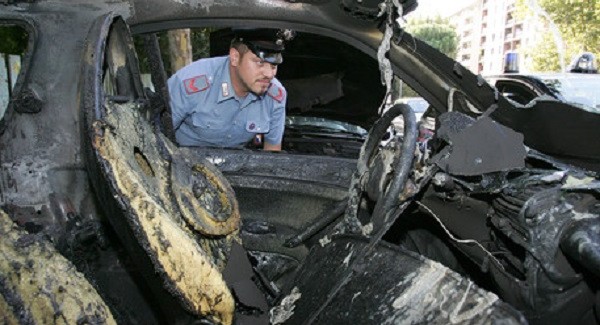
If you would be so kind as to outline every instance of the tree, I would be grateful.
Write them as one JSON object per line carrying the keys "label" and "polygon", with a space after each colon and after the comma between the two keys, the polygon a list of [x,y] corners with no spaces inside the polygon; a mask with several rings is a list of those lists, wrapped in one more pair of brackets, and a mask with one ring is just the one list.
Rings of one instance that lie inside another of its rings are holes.
{"label": "tree", "polygon": [[[174,73],[182,67],[194,60],[207,57],[209,56],[210,42],[209,43],[210,33],[215,29],[207,28],[199,28],[197,29],[189,29],[189,36],[186,29],[172,30],[157,33],[158,41],[164,67],[168,76]],[[140,64],[140,68],[143,73],[149,73],[149,65],[148,58],[145,53],[144,42],[140,36],[136,35],[134,41]]]}
{"label": "tree", "polygon": [[[426,43],[451,58],[455,58],[458,50],[458,36],[454,27],[450,24],[449,20],[436,16],[438,17],[419,18],[409,19],[405,30],[415,37]],[[402,84],[402,89],[401,93],[403,97],[414,97],[419,95],[416,92],[405,84]]]}
{"label": "tree", "polygon": [[171,67],[171,71],[175,72],[192,62],[192,47],[190,33],[190,29],[178,29],[174,30],[169,30],[167,34],[169,42],[169,55],[171,59],[170,61]]}
{"label": "tree", "polygon": [[537,43],[536,46],[523,49],[523,55],[529,59],[527,66],[529,71],[560,71],[561,69],[557,46],[551,34],[545,33]]}
{"label": "tree", "polygon": [[406,29],[407,32],[443,53],[452,58],[456,57],[458,46],[458,36],[454,27],[450,24],[449,20],[437,16],[432,18],[416,18],[408,21]]}
{"label": "tree", "polygon": [[[583,52],[589,52],[600,55],[600,0],[537,0],[538,5],[543,9],[558,28],[563,40],[566,63],[574,56]],[[543,27],[538,30],[541,34],[534,46],[526,50],[525,54],[531,61],[530,69],[536,71],[556,71],[560,70],[558,50],[548,28],[548,24],[538,15],[538,23],[543,22]],[[531,0],[518,0],[517,5],[521,17],[535,17],[535,13],[530,10]]]}

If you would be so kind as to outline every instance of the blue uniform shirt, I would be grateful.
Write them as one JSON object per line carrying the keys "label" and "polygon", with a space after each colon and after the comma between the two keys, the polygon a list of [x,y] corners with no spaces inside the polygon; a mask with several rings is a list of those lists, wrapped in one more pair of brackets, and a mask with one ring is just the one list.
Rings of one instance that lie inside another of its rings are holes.
{"label": "blue uniform shirt", "polygon": [[177,142],[182,146],[242,147],[260,133],[264,135],[264,141],[274,145],[281,143],[284,129],[285,117],[285,106],[287,94],[284,88],[278,80],[274,78],[268,90],[264,95],[258,96],[250,92],[245,98],[238,98],[231,83],[229,71],[229,60],[228,56],[198,60],[180,70],[168,79],[168,83],[173,122]]}

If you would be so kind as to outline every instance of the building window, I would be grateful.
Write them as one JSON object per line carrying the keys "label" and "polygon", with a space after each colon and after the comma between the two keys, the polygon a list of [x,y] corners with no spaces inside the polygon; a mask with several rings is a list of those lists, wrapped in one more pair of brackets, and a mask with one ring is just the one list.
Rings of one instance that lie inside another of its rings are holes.
{"label": "building window", "polygon": [[512,13],[508,12],[510,13],[507,13],[506,18],[506,24],[508,25],[513,23],[514,21],[514,19]]}
{"label": "building window", "polygon": [[518,40],[514,42],[514,46],[513,47],[515,50],[520,48],[521,44],[521,42],[522,41]]}
{"label": "building window", "polygon": [[515,37],[519,37],[522,34],[523,28],[522,24],[517,24],[514,31]]}
{"label": "building window", "polygon": [[506,28],[504,32],[505,33],[504,38],[505,40],[509,40],[511,39],[513,35],[512,32],[512,28]]}

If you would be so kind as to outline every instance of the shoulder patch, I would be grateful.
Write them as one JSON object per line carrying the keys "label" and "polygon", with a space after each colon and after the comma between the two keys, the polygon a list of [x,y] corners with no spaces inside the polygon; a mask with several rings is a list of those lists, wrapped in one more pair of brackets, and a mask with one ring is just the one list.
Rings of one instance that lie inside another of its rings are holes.
{"label": "shoulder patch", "polygon": [[284,96],[284,90],[280,87],[279,87],[274,84],[272,84],[267,93],[268,93],[268,95],[278,102],[280,102],[283,100]]}
{"label": "shoulder patch", "polygon": [[210,85],[206,76],[207,75],[201,75],[187,79],[183,81],[186,92],[188,95],[206,90]]}

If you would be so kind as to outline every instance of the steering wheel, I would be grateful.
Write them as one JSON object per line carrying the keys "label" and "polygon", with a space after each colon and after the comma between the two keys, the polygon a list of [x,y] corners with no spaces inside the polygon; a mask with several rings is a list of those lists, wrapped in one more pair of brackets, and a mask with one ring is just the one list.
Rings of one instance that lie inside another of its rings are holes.
{"label": "steering wheel", "polygon": [[407,104],[398,103],[393,106],[378,119],[370,130],[361,151],[357,164],[357,170],[353,176],[346,211],[346,223],[352,233],[361,231],[357,228],[363,226],[358,217],[358,212],[361,200],[367,190],[370,178],[374,176],[370,167],[378,152],[380,143],[392,122],[396,117],[402,114],[404,122],[403,136],[402,141],[393,141],[394,149],[393,160],[391,164],[392,174],[389,182],[379,194],[371,217],[374,229],[379,229],[386,220],[388,211],[399,204],[400,194],[404,188],[412,166],[418,133],[416,119],[414,112]]}

